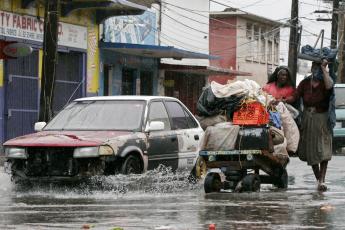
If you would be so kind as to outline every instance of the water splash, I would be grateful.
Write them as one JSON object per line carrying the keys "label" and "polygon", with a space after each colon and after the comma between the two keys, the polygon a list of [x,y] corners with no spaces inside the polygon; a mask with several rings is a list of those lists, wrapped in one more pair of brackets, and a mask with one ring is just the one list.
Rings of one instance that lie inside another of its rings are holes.
{"label": "water splash", "polygon": [[202,182],[197,182],[190,179],[190,173],[186,171],[174,171],[169,167],[161,166],[155,169],[148,171],[143,174],[139,174],[103,176],[96,176],[91,178],[88,182],[72,185],[50,184],[36,184],[31,188],[19,186],[16,187],[16,196],[19,197],[33,196],[40,197],[70,198],[91,197],[100,197],[104,198],[111,197],[111,198],[124,196],[127,194],[171,194],[191,191],[200,190],[202,186]]}
{"label": "water splash", "polygon": [[174,193],[182,191],[194,190],[200,188],[200,184],[196,183],[190,180],[189,176],[189,172],[185,171],[178,171],[174,172],[171,168],[161,165],[155,169],[142,174],[121,175],[111,176],[104,177],[104,176],[92,178],[92,185],[96,185],[102,187],[103,189],[115,191],[119,193],[137,192],[150,193]]}

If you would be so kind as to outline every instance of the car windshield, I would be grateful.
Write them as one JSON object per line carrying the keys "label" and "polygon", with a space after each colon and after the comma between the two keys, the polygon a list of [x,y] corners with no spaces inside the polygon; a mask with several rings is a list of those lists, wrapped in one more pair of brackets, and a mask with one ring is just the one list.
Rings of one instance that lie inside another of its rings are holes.
{"label": "car windshield", "polygon": [[335,87],[335,91],[336,101],[336,108],[345,108],[345,87]]}
{"label": "car windshield", "polygon": [[46,126],[43,130],[129,130],[134,131],[140,129],[144,110],[146,103],[145,101],[123,100],[107,100],[103,101],[84,101],[74,102],[69,105],[54,117]]}

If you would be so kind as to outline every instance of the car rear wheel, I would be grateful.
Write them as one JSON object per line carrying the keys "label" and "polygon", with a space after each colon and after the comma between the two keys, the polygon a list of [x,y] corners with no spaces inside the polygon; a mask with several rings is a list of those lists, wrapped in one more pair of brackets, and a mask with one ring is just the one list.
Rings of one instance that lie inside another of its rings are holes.
{"label": "car rear wheel", "polygon": [[124,174],[138,174],[142,173],[142,171],[141,162],[139,158],[133,155],[128,155],[130,156],[127,156],[121,168],[121,173]]}

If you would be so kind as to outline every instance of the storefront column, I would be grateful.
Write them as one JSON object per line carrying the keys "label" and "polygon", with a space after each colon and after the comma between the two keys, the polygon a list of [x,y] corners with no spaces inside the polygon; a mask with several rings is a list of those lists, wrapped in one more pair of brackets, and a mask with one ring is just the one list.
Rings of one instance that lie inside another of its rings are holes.
{"label": "storefront column", "polygon": [[[4,116],[5,103],[4,98],[5,100],[4,83],[4,61],[2,60],[0,60],[0,128],[1,126],[0,133],[0,139],[1,143],[3,143],[5,138],[4,137],[4,126],[5,126],[4,122],[5,118]],[[2,150],[2,146],[0,146],[1,151]]]}
{"label": "storefront column", "polygon": [[114,65],[112,69],[112,73],[111,92],[112,95],[121,95],[122,77],[122,66],[118,65]]}
{"label": "storefront column", "polygon": [[158,75],[159,73],[157,69],[156,68],[153,72],[153,77],[154,75],[153,79],[153,83],[152,81],[153,85],[153,95],[158,95],[158,89],[159,85],[158,87],[159,82],[158,79]]}
{"label": "storefront column", "polygon": [[160,69],[158,73],[158,80],[157,95],[160,96],[165,96],[164,82],[165,78],[165,70]]}
{"label": "storefront column", "polygon": [[134,89],[135,95],[141,95],[140,89],[141,89],[140,73],[140,69],[136,69],[135,74],[135,91]]}

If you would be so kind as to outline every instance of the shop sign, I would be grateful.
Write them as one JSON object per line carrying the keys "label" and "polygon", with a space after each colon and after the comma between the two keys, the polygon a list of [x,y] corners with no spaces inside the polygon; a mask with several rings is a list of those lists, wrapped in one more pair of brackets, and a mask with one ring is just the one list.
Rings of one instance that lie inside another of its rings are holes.
{"label": "shop sign", "polygon": [[[26,15],[21,15],[3,11],[0,11],[0,35],[34,41],[43,42],[44,21],[35,17]],[[58,29],[58,44],[62,46],[72,47],[77,48],[83,49],[87,49],[87,27],[86,27],[59,22]]]}
{"label": "shop sign", "polygon": [[135,44],[156,45],[157,41],[157,34],[156,15],[155,11],[147,10],[141,15],[130,16],[132,15],[112,17],[104,21],[104,37],[106,42],[129,43]]}
{"label": "shop sign", "polygon": [[26,44],[22,43],[13,43],[6,45],[3,49],[3,53],[8,56],[11,57],[15,58],[20,57],[27,56],[31,54],[33,50],[32,47]]}
{"label": "shop sign", "polygon": [[175,83],[175,81],[173,80],[164,80],[163,85],[166,87],[174,87]]}

